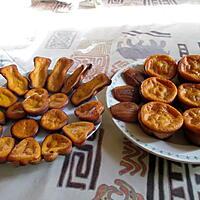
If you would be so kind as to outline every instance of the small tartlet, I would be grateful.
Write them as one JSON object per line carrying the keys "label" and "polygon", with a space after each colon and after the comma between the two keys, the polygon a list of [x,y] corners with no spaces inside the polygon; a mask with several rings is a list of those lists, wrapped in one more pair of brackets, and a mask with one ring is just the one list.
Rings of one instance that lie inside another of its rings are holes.
{"label": "small tartlet", "polygon": [[187,81],[192,82],[200,83],[200,55],[187,55],[189,56],[184,56],[178,63],[178,72],[182,79],[187,80]]}
{"label": "small tartlet", "polygon": [[165,139],[171,136],[175,133],[182,127],[183,123],[183,117],[181,113],[176,109],[170,105],[165,103],[159,102],[150,102],[148,103],[143,105],[138,115],[138,119],[142,128],[147,134],[152,135],[160,139]]}
{"label": "small tartlet", "polygon": [[144,67],[146,74],[150,76],[154,76],[166,79],[171,79],[176,76],[177,70],[177,64],[176,62],[171,56],[167,55],[161,55],[157,54],[155,55],[150,56],[145,60],[144,65]]}
{"label": "small tartlet", "polygon": [[160,101],[166,103],[171,103],[175,98],[177,94],[177,90],[176,86],[172,81],[161,78],[155,77],[151,77],[142,82],[140,89],[140,91],[142,95],[146,100],[153,101]]}
{"label": "small tartlet", "polygon": [[178,87],[178,98],[181,103],[187,107],[200,107],[200,84],[186,83],[182,84]]}

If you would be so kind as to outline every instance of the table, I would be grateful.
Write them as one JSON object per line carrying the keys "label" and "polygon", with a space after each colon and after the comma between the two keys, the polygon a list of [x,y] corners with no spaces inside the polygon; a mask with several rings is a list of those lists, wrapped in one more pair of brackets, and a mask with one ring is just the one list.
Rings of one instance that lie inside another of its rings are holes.
{"label": "table", "polygon": [[[30,165],[22,167],[15,167],[9,164],[4,164],[0,165],[0,189],[1,199],[6,200],[16,199],[25,200],[30,200],[34,199],[41,200],[87,199],[96,200],[109,200],[113,199],[140,200],[146,199],[150,200],[165,199],[200,199],[200,166],[173,162],[151,155],[137,147],[125,138],[112,122],[108,108],[103,115],[103,121],[102,126],[93,137],[89,139],[83,147],[78,148],[74,148],[71,154],[67,156],[61,156],[52,163],[42,163],[34,166]],[[3,65],[15,62],[17,63],[21,72],[25,72],[31,70],[33,65],[32,61],[33,57],[37,55],[50,57],[54,63],[57,58],[63,56],[67,56],[73,58],[75,63],[71,70],[79,63],[91,63],[95,66],[89,73],[85,80],[86,81],[90,79],[96,74],[104,72],[111,77],[117,70],[127,66],[129,64],[143,59],[147,56],[156,53],[162,53],[169,54],[177,59],[184,55],[200,53],[200,24],[197,23],[198,19],[195,13],[195,18],[190,17],[192,20],[187,23],[182,23],[182,17],[185,16],[179,9],[174,7],[165,10],[166,13],[170,12],[166,19],[160,15],[165,24],[157,24],[154,17],[158,14],[162,13],[162,9],[150,17],[153,23],[148,19],[141,19],[140,23],[131,24],[130,18],[123,26],[123,20],[119,20],[119,26],[111,26],[108,19],[108,23],[99,21],[99,26],[93,27],[92,25],[83,30],[78,20],[74,22],[80,25],[78,29],[66,26],[55,26],[53,30],[48,29],[41,39],[36,33],[35,37],[27,39],[27,46],[16,48],[10,47],[1,51],[0,63]],[[134,8],[135,14],[129,15],[132,10],[126,10],[123,17],[136,17],[142,8]],[[106,105],[105,100],[105,89],[98,96],[101,101]],[[49,18],[46,15],[39,25]],[[173,17],[178,13],[179,17],[173,21]],[[53,16],[57,19],[61,19],[61,16]],[[194,12],[200,7],[193,7]],[[82,17],[90,19],[91,15]],[[113,18],[118,15],[114,11]],[[116,20],[110,21],[116,25]],[[111,14],[105,13],[106,17]],[[99,19],[97,15],[95,20]],[[70,19],[65,16],[64,19]],[[146,10],[147,13],[152,11]],[[160,23],[162,21],[157,18]]]}

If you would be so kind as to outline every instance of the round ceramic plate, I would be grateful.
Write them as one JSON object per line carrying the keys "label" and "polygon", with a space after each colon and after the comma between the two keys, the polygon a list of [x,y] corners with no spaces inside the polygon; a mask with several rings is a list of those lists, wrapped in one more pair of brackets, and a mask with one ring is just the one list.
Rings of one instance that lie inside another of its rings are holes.
{"label": "round ceramic plate", "polygon": [[[68,124],[73,122],[80,121],[80,120],[75,116],[74,111],[76,107],[74,107],[72,103],[69,100],[69,103],[62,109],[69,117],[69,119]],[[9,120],[3,127],[3,134],[2,132],[1,136],[11,136],[11,133],[10,129],[13,124],[13,123],[18,120],[14,120],[16,121]],[[40,128],[35,138],[37,141],[41,143],[44,139],[50,132],[45,130],[44,129],[40,127]],[[95,128],[87,137],[87,139],[93,135],[98,129],[100,126],[102,122],[102,120],[98,120],[100,121],[96,124],[95,123]],[[37,117],[29,116],[29,115],[26,117],[36,119],[34,120],[39,121],[41,117],[42,116],[35,116]],[[94,96],[88,102],[92,100],[97,100],[97,98],[98,97]],[[59,131],[54,131],[54,133],[61,132]],[[28,76],[28,73],[24,75],[27,76]],[[6,87],[5,83],[3,86],[4,87]],[[50,74],[50,69],[49,72]],[[70,100],[70,95],[69,98]]]}
{"label": "round ceramic plate", "polygon": [[[166,140],[160,140],[150,136],[143,132],[138,123],[128,123],[112,118],[116,126],[118,127],[127,138],[138,146],[147,151],[158,156],[171,160],[179,162],[191,163],[196,164],[200,164],[200,147],[193,145],[187,141],[184,135],[184,132],[182,131],[174,135]],[[112,96],[112,89],[118,86],[126,85],[121,75],[123,71],[130,67],[135,67],[140,69],[144,69],[140,61],[136,63],[132,64],[125,69],[120,70],[113,76],[112,80],[112,84],[107,88],[106,95],[106,99],[108,108],[115,104],[120,103]]]}

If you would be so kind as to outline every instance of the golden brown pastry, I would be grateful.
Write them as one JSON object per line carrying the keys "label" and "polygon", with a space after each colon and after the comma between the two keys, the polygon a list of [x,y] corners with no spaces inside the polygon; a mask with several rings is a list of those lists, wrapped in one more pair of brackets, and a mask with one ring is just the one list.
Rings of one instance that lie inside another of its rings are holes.
{"label": "golden brown pastry", "polygon": [[15,93],[20,96],[24,95],[27,92],[28,88],[28,82],[27,78],[21,75],[18,70],[16,65],[11,65],[0,68],[0,74],[5,77],[7,81],[7,85],[8,89],[9,89]]}
{"label": "golden brown pastry", "polygon": [[48,91],[46,89],[42,88],[36,88],[29,90],[25,95],[24,97],[27,98],[35,94],[37,94],[41,96],[45,96],[43,97],[48,98]]}
{"label": "golden brown pastry", "polygon": [[41,159],[41,148],[39,144],[34,138],[30,137],[25,139],[24,139],[16,145],[9,155],[7,159],[9,161],[17,165],[38,164],[36,163],[39,163]]}
{"label": "golden brown pastry", "polygon": [[69,59],[64,57],[62,58],[61,58],[57,61],[55,66],[48,78],[47,81],[47,88],[49,92],[54,92],[52,93],[58,92],[60,91],[63,85],[66,75],[66,74],[69,69],[73,64],[74,63],[72,59]]}
{"label": "golden brown pastry", "polygon": [[126,122],[135,122],[137,121],[137,117],[139,108],[139,106],[133,102],[121,102],[119,103],[114,105],[110,107],[110,110],[113,117],[119,120]]}
{"label": "golden brown pastry", "polygon": [[66,136],[59,134],[55,133],[53,134],[47,135],[42,143],[42,155],[44,158],[44,160],[49,162],[54,160],[56,159],[58,155],[64,155],[69,154],[72,150],[72,143],[70,139],[69,140]]}
{"label": "golden brown pastry", "polygon": [[154,136],[160,139],[164,139],[169,137],[175,133],[182,127],[183,123],[183,117],[181,113],[173,107],[168,104],[167,104],[160,102],[150,102],[142,106],[138,116],[138,120],[139,120],[141,126],[146,133]]}
{"label": "golden brown pastry", "polygon": [[0,107],[7,108],[13,104],[17,101],[17,97],[9,90],[5,88],[1,87],[0,88]]}
{"label": "golden brown pastry", "polygon": [[173,58],[168,55],[161,55],[157,54],[155,55],[149,56],[145,61],[144,65],[145,71],[149,76],[155,76],[161,78],[167,79],[171,79],[176,75],[177,71],[177,66],[176,62]]}
{"label": "golden brown pastry", "polygon": [[9,107],[8,108],[6,111],[6,117],[13,120],[21,119],[25,117],[26,116],[26,112],[24,110],[21,102],[17,102],[15,103]]}
{"label": "golden brown pastry", "polygon": [[0,110],[0,125],[4,125],[6,120],[5,117],[5,116],[4,112]]}
{"label": "golden brown pastry", "polygon": [[177,89],[175,84],[171,81],[166,79],[155,77],[151,77],[142,82],[141,86],[141,90],[140,90],[142,95],[146,100],[153,101],[160,101],[166,103],[171,103],[175,98],[177,94]]}
{"label": "golden brown pastry", "polygon": [[14,123],[12,127],[11,128],[11,132],[12,136],[18,139],[22,139],[30,137],[34,137],[37,134],[39,127],[38,123],[33,119],[23,119],[21,120],[20,120]]}
{"label": "golden brown pastry", "polygon": [[111,84],[111,80],[108,78],[106,74],[102,73],[96,76],[91,80],[88,82],[84,83],[77,88],[73,94],[71,98],[71,102],[76,106],[80,104],[86,100],[90,99],[91,97],[95,95],[105,87]]}
{"label": "golden brown pastry", "polygon": [[184,56],[178,63],[178,71],[180,76],[186,81],[200,83],[200,55],[187,55],[189,56]]}
{"label": "golden brown pastry", "polygon": [[49,97],[49,108],[55,108],[59,109],[65,107],[68,103],[69,100],[68,99],[67,95],[66,95],[62,93],[56,93],[52,95]]}
{"label": "golden brown pastry", "polygon": [[9,154],[12,150],[15,144],[15,142],[14,138],[8,137],[1,137],[0,140],[0,163],[4,162],[6,161]]}
{"label": "golden brown pastry", "polygon": [[181,84],[178,88],[178,95],[179,101],[185,105],[187,107],[200,107],[200,84],[184,83],[185,84]]}
{"label": "golden brown pastry", "polygon": [[67,114],[61,110],[57,109],[52,109],[48,111],[41,117],[40,125],[45,129],[51,131],[59,130],[60,129],[69,122],[68,121],[69,118]]}
{"label": "golden brown pastry", "polygon": [[85,122],[81,121],[79,122],[74,122],[67,125],[62,128],[64,129],[62,129],[65,135],[70,138],[75,145],[82,145],[86,140],[88,135],[93,131],[95,127],[93,123],[89,122]]}
{"label": "golden brown pastry", "polygon": [[48,76],[48,69],[51,63],[51,59],[43,57],[35,57],[34,60],[34,69],[29,75],[29,77],[31,81],[31,86],[34,88],[40,88],[44,87]]}
{"label": "golden brown pastry", "polygon": [[193,143],[197,145],[200,145],[200,108],[193,108],[186,110],[183,114],[184,120],[184,124],[186,131],[185,130],[188,139]]}
{"label": "golden brown pastry", "polygon": [[46,97],[42,95],[35,94],[31,96],[30,96],[27,98],[22,102],[23,108],[27,113],[33,116],[35,116],[40,115],[44,113],[48,110],[49,106],[49,99]]}
{"label": "golden brown pastry", "polygon": [[112,89],[112,93],[115,99],[121,102],[132,102],[139,103],[140,99],[140,96],[138,87],[135,86],[135,87],[128,85],[124,85],[122,86],[118,86]]}
{"label": "golden brown pastry", "polygon": [[89,69],[91,69],[92,65],[90,64],[86,64],[88,65],[81,65],[75,70],[74,71],[72,74],[68,76],[64,82],[64,83],[63,87],[61,91],[64,93],[68,94],[69,93],[80,84],[81,81],[84,77]]}
{"label": "golden brown pastry", "polygon": [[104,111],[104,106],[100,101],[94,100],[95,101],[91,101],[81,105],[77,108],[76,108],[74,112],[75,114],[80,120],[87,121],[95,122],[95,121],[99,120],[99,119]]}

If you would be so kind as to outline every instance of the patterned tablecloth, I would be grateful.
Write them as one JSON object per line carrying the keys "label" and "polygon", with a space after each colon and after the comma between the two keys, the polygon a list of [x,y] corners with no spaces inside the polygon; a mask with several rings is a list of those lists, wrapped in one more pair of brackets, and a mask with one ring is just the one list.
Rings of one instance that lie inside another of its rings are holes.
{"label": "patterned tablecloth", "polygon": [[[51,163],[42,162],[42,164],[19,167],[15,167],[10,164],[4,164],[0,165],[0,199],[5,200],[55,200],[63,200],[67,199],[74,200],[143,200],[172,199],[176,200],[183,199],[191,200],[196,199],[200,199],[200,166],[173,162],[154,156],[142,150],[126,139],[113,123],[108,108],[103,115],[103,122],[101,127],[94,136],[89,139],[84,146],[77,148],[74,147],[72,153],[66,156],[59,156],[58,159]],[[85,33],[69,29],[55,30],[48,33],[37,48],[31,53],[31,55],[28,60],[24,59],[23,52],[21,56],[12,50],[6,52],[10,54],[9,56],[3,51],[0,52],[0,62],[2,66],[11,62],[16,62],[22,72],[31,70],[33,65],[32,58],[37,55],[50,57],[54,63],[57,58],[63,56],[67,56],[73,58],[76,64],[69,70],[73,70],[79,63],[92,63],[94,66],[87,76],[85,81],[90,79],[96,74],[103,71],[111,77],[117,70],[127,66],[130,63],[144,59],[149,55],[158,53],[169,54],[178,60],[184,55],[200,53],[200,24],[171,24],[169,25],[124,26],[115,28],[108,27],[93,29],[89,30]],[[98,96],[101,101],[105,103],[105,89]]]}

